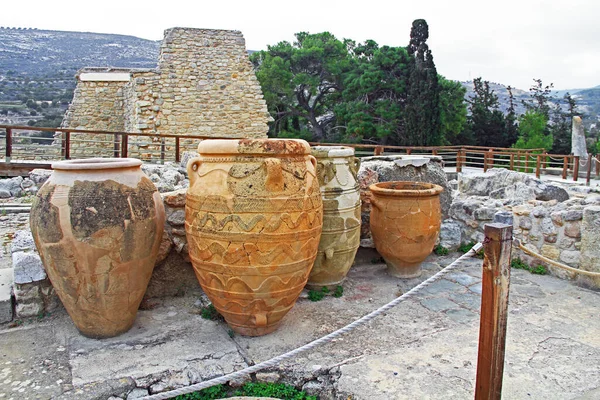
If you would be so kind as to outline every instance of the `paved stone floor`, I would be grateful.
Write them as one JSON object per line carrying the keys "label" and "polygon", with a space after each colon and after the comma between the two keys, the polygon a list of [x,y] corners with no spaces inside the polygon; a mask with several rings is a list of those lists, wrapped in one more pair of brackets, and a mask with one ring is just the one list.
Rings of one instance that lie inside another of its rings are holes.
{"label": "paved stone floor", "polygon": [[[225,322],[202,319],[199,314],[201,291],[190,291],[183,296],[155,300],[139,313],[134,327],[128,333],[112,339],[94,340],[79,335],[64,310],[59,310],[49,317],[27,321],[17,326],[0,325],[0,399],[105,399],[110,397],[133,398],[215,377],[270,358],[295,348],[345,325],[388,302],[438,271],[458,256],[430,257],[424,265],[423,277],[404,281],[389,276],[376,254],[363,249],[345,284],[342,298],[327,297],[318,303],[309,301],[305,292],[274,334],[255,338],[232,335]],[[282,379],[325,394],[321,398],[354,399],[473,399],[476,372],[481,286],[481,259],[470,259],[456,270],[382,316],[330,343],[283,363],[277,368],[257,374],[258,379]],[[503,399],[600,399],[600,294],[551,276],[534,275],[521,270],[513,270],[511,283]]]}

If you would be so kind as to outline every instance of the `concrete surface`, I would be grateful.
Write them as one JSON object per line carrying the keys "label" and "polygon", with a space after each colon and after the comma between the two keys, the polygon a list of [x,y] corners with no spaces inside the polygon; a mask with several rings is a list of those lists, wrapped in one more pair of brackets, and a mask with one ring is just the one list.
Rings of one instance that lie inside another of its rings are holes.
{"label": "concrete surface", "polygon": [[[199,316],[200,289],[182,296],[156,300],[139,311],[135,325],[128,333],[113,339],[95,340],[80,336],[62,308],[49,317],[25,321],[14,328],[0,324],[0,399],[105,399],[110,397],[131,398],[209,379],[279,355],[341,327],[388,302],[438,271],[459,256],[430,257],[425,264],[422,278],[401,281],[386,274],[384,265],[374,251],[362,249],[343,286],[345,291],[341,298],[327,297],[319,302],[309,302],[305,293],[274,334],[254,338],[232,335],[225,322],[205,320]],[[457,270],[382,316],[336,340],[286,362],[271,371],[276,379],[319,390],[322,399],[473,399],[476,372],[481,284],[481,259],[470,259]],[[600,399],[600,293],[577,287],[573,283],[549,276],[533,275],[523,270],[512,270],[503,399]]]}

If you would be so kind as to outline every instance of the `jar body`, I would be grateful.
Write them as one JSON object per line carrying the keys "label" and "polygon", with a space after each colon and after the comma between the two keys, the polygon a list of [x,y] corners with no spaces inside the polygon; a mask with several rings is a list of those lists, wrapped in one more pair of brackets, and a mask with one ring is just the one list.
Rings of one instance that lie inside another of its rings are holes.
{"label": "jar body", "polygon": [[47,274],[64,306],[78,329],[85,336],[97,338],[111,337],[126,332],[133,325],[139,305],[144,295],[154,267],[163,233],[165,217],[163,202],[154,185],[141,170],[139,159],[87,159],[53,163],[53,173],[39,191],[33,203],[30,218],[32,234]]}
{"label": "jar body", "polygon": [[322,204],[316,174],[314,157],[310,156],[308,143],[298,140],[263,139],[243,140],[203,140],[198,147],[199,157],[188,161],[188,172],[190,183],[186,203],[186,231],[190,256],[197,277],[202,288],[218,311],[235,332],[248,336],[258,336],[272,332],[277,328],[285,314],[292,308],[305,285],[316,255],[322,227]]}

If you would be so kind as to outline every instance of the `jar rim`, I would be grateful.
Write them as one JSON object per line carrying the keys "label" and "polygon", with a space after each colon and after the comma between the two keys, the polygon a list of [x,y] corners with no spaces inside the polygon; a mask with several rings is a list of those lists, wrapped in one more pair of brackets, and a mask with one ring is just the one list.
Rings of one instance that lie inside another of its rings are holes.
{"label": "jar rim", "polygon": [[58,161],[51,164],[53,170],[96,170],[107,169],[130,168],[142,166],[142,161],[134,158],[90,158],[88,159],[77,159]]}
{"label": "jar rim", "polygon": [[209,154],[233,154],[262,155],[303,155],[310,154],[310,146],[305,140],[299,139],[205,139],[200,142],[198,146],[198,152],[200,155]]}

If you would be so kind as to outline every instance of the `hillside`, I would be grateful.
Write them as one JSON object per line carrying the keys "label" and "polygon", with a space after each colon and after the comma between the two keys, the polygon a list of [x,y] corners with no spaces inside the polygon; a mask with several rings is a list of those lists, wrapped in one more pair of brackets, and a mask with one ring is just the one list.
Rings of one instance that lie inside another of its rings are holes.
{"label": "hillside", "polygon": [[55,31],[31,29],[16,29],[0,28],[0,123],[20,123],[37,122],[41,126],[45,122],[55,122],[61,118],[65,108],[72,98],[72,93],[76,83],[74,76],[81,67],[92,66],[152,68],[157,64],[160,42],[121,35]]}
{"label": "hillside", "polygon": [[[557,91],[553,91],[552,95],[555,99],[555,101],[561,104],[565,111],[566,107],[563,97],[568,91],[576,101],[578,111],[583,114],[583,120],[585,125],[588,129],[598,124],[600,116],[600,86],[588,89],[578,89]],[[505,85],[498,83],[489,82],[490,87],[499,98],[500,108],[505,114],[508,108],[509,102],[508,92]],[[522,104],[523,101],[530,100],[529,91],[513,88],[514,101],[517,115],[521,114],[525,112],[525,108]],[[466,100],[473,96],[473,81],[460,82],[466,88],[467,92],[464,99]]]}

